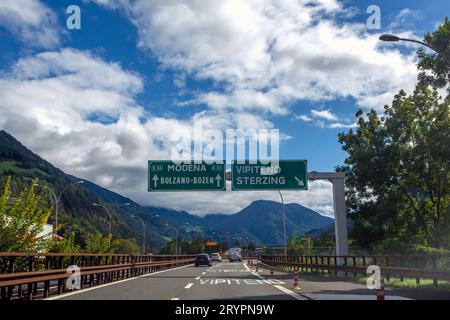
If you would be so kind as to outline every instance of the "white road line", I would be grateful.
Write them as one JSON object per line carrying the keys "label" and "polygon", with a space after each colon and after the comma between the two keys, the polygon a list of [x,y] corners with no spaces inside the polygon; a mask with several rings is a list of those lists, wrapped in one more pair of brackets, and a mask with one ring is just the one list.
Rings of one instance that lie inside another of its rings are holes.
{"label": "white road line", "polygon": [[248,267],[246,263],[244,263],[244,267],[248,270],[247,271],[254,275],[260,279],[264,280],[265,278],[258,274],[259,273],[254,272]]}
{"label": "white road line", "polygon": [[202,277],[200,276],[199,276],[194,279],[197,280],[198,280]]}
{"label": "white road line", "polygon": [[205,275],[206,273],[207,272],[203,272],[202,275]]}
{"label": "white road line", "polygon": [[171,299],[169,300],[178,300],[180,299],[175,297]]}
{"label": "white road line", "polygon": [[118,284],[132,280],[134,280],[140,278],[151,276],[157,274],[175,270],[188,267],[193,265],[185,265],[187,266],[183,266],[171,269],[159,271],[158,272],[150,273],[143,275],[122,280],[110,283],[97,286],[80,290],[78,291],[68,293],[49,298],[42,300],[56,300],[70,296],[102,288]]}
{"label": "white road line", "polygon": [[195,283],[190,283],[186,285],[185,288],[186,289],[187,289],[191,288],[194,284]]}
{"label": "white road line", "polygon": [[274,285],[274,287],[285,293],[294,298],[298,300],[309,300],[299,295],[292,291],[280,285]]}

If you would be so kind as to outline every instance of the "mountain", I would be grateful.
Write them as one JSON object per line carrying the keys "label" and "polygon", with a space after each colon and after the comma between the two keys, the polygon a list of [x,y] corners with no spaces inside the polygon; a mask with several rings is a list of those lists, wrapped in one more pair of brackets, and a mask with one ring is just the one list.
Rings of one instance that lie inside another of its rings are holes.
{"label": "mountain", "polygon": [[[261,244],[278,244],[283,242],[283,223],[282,204],[277,202],[271,201],[260,200],[254,202],[250,205],[234,215],[207,215],[205,219],[207,227],[214,227],[221,231],[228,231],[232,233],[240,234]],[[310,230],[324,227],[333,223],[331,218],[325,217],[310,209],[298,204],[293,203],[291,204],[285,204],[286,224],[286,231],[287,235],[294,234],[304,234]]]}
{"label": "mountain", "polygon": [[[334,238],[335,234],[335,228],[334,224],[332,224],[321,228],[315,229],[310,230],[307,234],[309,236],[313,238],[314,239],[319,239],[324,236],[328,236],[329,237]],[[350,233],[353,227],[354,223],[352,220],[348,219],[347,222],[347,232]]]}
{"label": "mountain", "polygon": [[[38,178],[40,185],[45,185],[59,195],[59,191],[64,189],[59,206],[58,219],[58,224],[61,228],[63,232],[69,233],[73,231],[77,234],[79,243],[83,243],[83,237],[89,232],[94,232],[98,230],[106,234],[108,231],[108,223],[107,216],[103,208],[95,207],[91,204],[100,201],[100,199],[87,191],[78,184],[72,184],[80,179],[66,175],[65,173],[29,150],[13,137],[2,130],[0,133],[0,184],[2,186],[7,176],[12,176],[12,191],[17,193],[26,186],[29,186],[33,179]],[[112,231],[117,237],[128,238],[134,237],[134,233],[132,229],[117,216],[113,214],[112,225]],[[48,205],[54,207],[53,197],[49,196]],[[54,223],[55,216],[51,216],[48,223]]]}
{"label": "mountain", "polygon": [[[234,242],[241,238],[260,244],[278,244],[283,242],[283,230],[282,207],[281,203],[270,201],[256,201],[237,213],[232,215],[212,214],[200,217],[187,212],[158,207],[142,206],[130,199],[86,180],[81,184],[73,184],[81,179],[65,173],[29,150],[13,137],[4,131],[0,131],[0,186],[8,175],[13,177],[12,189],[17,192],[30,183],[32,179],[39,178],[40,184],[48,186],[57,192],[64,189],[61,199],[58,219],[64,233],[74,231],[80,236],[78,240],[82,244],[84,235],[98,230],[106,234],[108,230],[108,216],[104,208],[92,206],[93,202],[106,204],[112,216],[112,232],[115,238],[135,238],[140,244],[143,239],[143,227],[140,218],[145,225],[146,246],[158,247],[173,239],[177,231],[183,240],[191,240],[200,236],[225,241],[228,237]],[[326,227],[333,223],[332,219],[322,216],[316,212],[298,204],[285,204],[287,234],[302,234]],[[53,216],[49,222],[53,222]]]}

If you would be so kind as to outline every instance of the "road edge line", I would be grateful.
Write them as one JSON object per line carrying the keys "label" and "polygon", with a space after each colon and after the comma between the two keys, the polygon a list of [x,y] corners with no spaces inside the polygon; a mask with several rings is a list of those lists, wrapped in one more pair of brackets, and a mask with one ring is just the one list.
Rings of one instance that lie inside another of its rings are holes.
{"label": "road edge line", "polygon": [[98,286],[93,287],[71,292],[53,297],[42,299],[40,300],[48,300],[46,301],[56,300],[74,295],[87,292],[93,290],[98,289],[117,284],[137,279],[156,274],[162,273],[179,269],[187,267],[193,265],[184,265],[186,266],[182,266],[171,269],[159,271],[142,275],[109,283]]}
{"label": "road edge line", "polygon": [[280,285],[272,285],[276,288],[286,294],[298,300],[310,300],[306,298],[284,287]]}

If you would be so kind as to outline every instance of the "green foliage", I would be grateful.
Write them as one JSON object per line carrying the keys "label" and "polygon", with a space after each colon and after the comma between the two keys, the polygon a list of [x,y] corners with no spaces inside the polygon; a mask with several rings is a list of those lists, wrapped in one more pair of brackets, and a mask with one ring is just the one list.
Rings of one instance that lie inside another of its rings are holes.
{"label": "green foliage", "polygon": [[175,241],[171,241],[169,242],[159,250],[159,254],[165,255],[166,254],[175,254],[176,250],[176,243]]}
{"label": "green foliage", "polygon": [[[421,72],[419,75],[419,81],[423,84],[430,85],[434,88],[443,88],[447,87],[450,81],[450,22],[446,16],[444,24],[440,25],[435,32],[429,33],[425,36],[424,41],[439,52],[439,54],[433,53],[428,55],[422,48],[418,50],[418,55],[420,60],[418,67]],[[450,91],[448,91],[449,95],[450,98]]]}
{"label": "green foliage", "polygon": [[16,198],[12,205],[9,201],[12,197],[10,186],[12,178],[8,177],[5,184],[3,193],[0,198],[0,252],[36,252],[45,250],[47,246],[49,239],[40,236],[48,219],[51,214],[51,210],[47,208],[46,195],[42,193],[36,194],[35,188],[37,183],[37,179],[33,180],[31,185],[22,190]]}
{"label": "green foliage", "polygon": [[287,245],[287,251],[288,255],[312,255],[313,242],[311,238],[307,237],[304,237],[300,238],[294,235],[289,238]]}
{"label": "green foliage", "polygon": [[358,112],[358,126],[355,133],[352,129],[346,134],[339,134],[339,141],[343,144],[343,148],[349,155],[345,162],[349,166],[343,169],[347,171],[348,203],[351,217],[356,221],[353,234],[362,246],[369,246],[374,242],[394,238],[405,248],[409,247],[413,236],[416,244],[448,247],[449,236],[450,173],[449,169],[450,149],[450,121],[449,106],[447,102],[440,102],[436,91],[419,85],[412,96],[407,96],[402,90],[395,98],[391,106],[385,106],[385,116],[380,117],[373,109],[368,115],[366,119]]}
{"label": "green foliage", "polygon": [[[218,247],[210,248],[204,246],[203,240],[200,238],[189,242],[187,241],[182,241],[178,243],[178,249],[179,253],[184,254],[197,254],[203,252],[202,248],[204,248],[206,252],[213,250],[214,251],[218,251]],[[176,242],[173,240],[169,242],[159,250],[159,254],[175,254],[176,250]]]}
{"label": "green foliage", "polygon": [[378,250],[404,252],[417,252],[419,248],[450,248],[450,120],[449,97],[443,100],[436,91],[449,86],[450,65],[444,57],[449,55],[450,31],[450,23],[447,18],[444,25],[440,26],[436,32],[426,35],[425,41],[443,54],[426,55],[423,50],[418,50],[420,75],[419,81],[413,94],[409,96],[402,90],[395,97],[391,106],[385,106],[385,115],[380,115],[372,109],[365,118],[361,110],[356,115],[359,124],[356,129],[339,135],[339,141],[348,155],[344,166],[338,170],[346,172],[347,202],[350,217],[355,221],[352,236],[360,246]]}
{"label": "green foliage", "polygon": [[123,254],[139,254],[140,250],[140,249],[135,239],[118,239],[117,242],[117,246],[114,252],[114,253]]}
{"label": "green foliage", "polygon": [[112,236],[111,233],[108,237],[104,237],[99,231],[95,233],[91,233],[87,235],[86,240],[86,245],[84,251],[88,253],[114,253],[117,249],[119,245],[119,240],[112,240]]}
{"label": "green foliage", "polygon": [[56,238],[52,238],[50,242],[48,247],[49,247],[48,251],[54,253],[76,253],[80,252],[80,248],[75,241],[76,235],[73,231],[71,234],[61,239]]}

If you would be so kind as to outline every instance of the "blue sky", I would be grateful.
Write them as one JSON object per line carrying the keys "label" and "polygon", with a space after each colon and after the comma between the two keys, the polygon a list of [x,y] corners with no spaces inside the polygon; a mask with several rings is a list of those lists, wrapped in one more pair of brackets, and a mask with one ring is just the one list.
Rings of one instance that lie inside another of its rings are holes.
{"label": "blue sky", "polygon": [[[279,129],[284,137],[279,150],[282,159],[307,159],[310,170],[331,171],[346,158],[337,141],[337,134],[352,127],[356,110],[382,109],[401,88],[412,90],[415,81],[414,46],[377,43],[376,36],[388,31],[420,39],[426,31],[432,31],[450,9],[450,2],[442,0],[420,1],[341,1],[333,0],[295,1],[223,1],[220,6],[194,1],[22,0],[12,4],[0,4],[0,126],[13,134],[39,154],[66,171],[132,197],[141,203],[173,207],[201,214],[212,212],[232,213],[259,198],[277,199],[273,194],[264,193],[220,196],[209,194],[191,196],[175,195],[154,196],[145,193],[145,158],[166,157],[172,131],[189,129],[192,120],[202,115],[209,127],[251,127]],[[317,182],[308,193],[287,195],[288,200],[301,203],[328,215],[333,211],[329,186]],[[65,29],[66,8],[73,4],[81,6],[82,30]],[[369,4],[381,7],[381,30],[368,30],[365,26]],[[40,134],[32,134],[31,128],[38,130]],[[71,150],[61,155],[60,149]]]}

